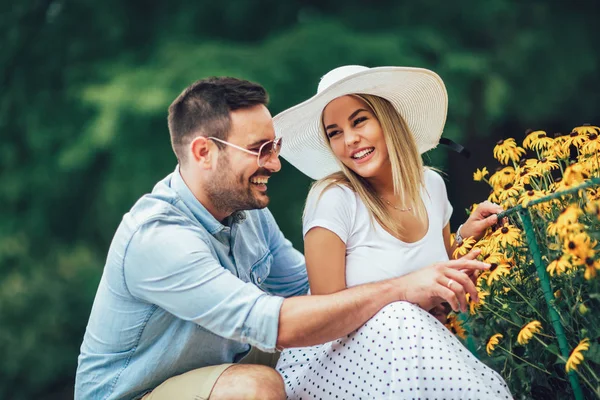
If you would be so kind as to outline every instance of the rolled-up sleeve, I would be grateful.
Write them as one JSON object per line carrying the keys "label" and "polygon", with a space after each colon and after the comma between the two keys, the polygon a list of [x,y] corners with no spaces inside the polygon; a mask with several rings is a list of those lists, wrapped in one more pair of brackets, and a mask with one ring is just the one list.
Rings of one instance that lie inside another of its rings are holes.
{"label": "rolled-up sleeve", "polygon": [[191,321],[222,337],[250,344],[266,351],[274,351],[277,339],[279,316],[283,298],[266,294],[251,283],[243,282],[222,266],[206,244],[197,228],[161,220],[156,220],[145,224],[134,234],[124,257],[124,278],[128,289],[132,295],[144,301],[157,305],[180,319]]}

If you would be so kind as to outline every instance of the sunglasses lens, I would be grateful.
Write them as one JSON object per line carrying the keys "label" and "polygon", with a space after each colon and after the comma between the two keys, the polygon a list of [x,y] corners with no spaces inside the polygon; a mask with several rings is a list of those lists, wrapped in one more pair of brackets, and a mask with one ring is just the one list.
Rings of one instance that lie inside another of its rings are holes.
{"label": "sunglasses lens", "polygon": [[259,155],[259,159],[258,162],[261,167],[265,165],[268,160],[270,159],[273,148],[273,142],[267,142],[261,147]]}
{"label": "sunglasses lens", "polygon": [[261,167],[265,165],[269,161],[271,157],[279,155],[281,147],[281,139],[269,142],[264,144],[260,150],[259,154],[259,158],[258,162]]}

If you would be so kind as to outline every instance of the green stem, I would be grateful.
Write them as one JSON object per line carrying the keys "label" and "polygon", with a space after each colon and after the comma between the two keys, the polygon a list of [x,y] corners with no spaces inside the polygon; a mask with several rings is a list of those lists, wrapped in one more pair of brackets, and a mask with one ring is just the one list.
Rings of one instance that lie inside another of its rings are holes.
{"label": "green stem", "polygon": [[521,328],[521,326],[508,319],[497,313],[489,307],[484,303],[483,302],[482,306],[495,315],[499,318],[500,318],[519,328]]}
{"label": "green stem", "polygon": [[553,375],[551,373],[546,370],[539,367],[535,365],[520,357],[503,347],[499,345],[497,347],[501,349],[512,356],[520,360],[528,365],[541,371],[549,375]]}
{"label": "green stem", "polygon": [[501,275],[500,274],[500,279],[519,295],[525,302],[525,303],[529,305],[538,316],[545,321],[546,321],[543,315],[538,311],[534,305],[532,305],[526,297],[516,289],[516,287]]}

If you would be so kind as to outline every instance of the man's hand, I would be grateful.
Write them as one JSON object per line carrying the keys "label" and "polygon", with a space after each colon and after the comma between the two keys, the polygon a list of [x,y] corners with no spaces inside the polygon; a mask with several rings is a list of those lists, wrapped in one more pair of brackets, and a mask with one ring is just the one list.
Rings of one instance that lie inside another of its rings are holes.
{"label": "man's hand", "polygon": [[474,250],[459,259],[434,264],[396,279],[402,286],[403,300],[416,304],[428,311],[443,302],[448,302],[455,312],[467,310],[467,304],[466,293],[469,293],[474,302],[479,302],[477,290],[468,272],[488,269],[491,265],[477,260],[476,257],[480,254],[480,250]]}

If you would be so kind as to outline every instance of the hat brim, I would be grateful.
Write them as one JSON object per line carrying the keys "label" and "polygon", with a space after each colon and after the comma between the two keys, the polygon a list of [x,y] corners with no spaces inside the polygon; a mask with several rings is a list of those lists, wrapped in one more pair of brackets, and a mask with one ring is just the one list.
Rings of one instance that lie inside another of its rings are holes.
{"label": "hat brim", "polygon": [[320,179],[341,169],[320,131],[320,123],[322,112],[331,101],[339,97],[350,94],[367,94],[376,95],[389,101],[406,122],[415,139],[419,152],[423,153],[437,146],[446,121],[448,100],[444,83],[438,75],[427,69],[404,67],[375,67],[343,78],[311,98],[278,114],[273,119],[276,135],[283,138],[282,143],[281,156],[303,173],[313,179]]}

